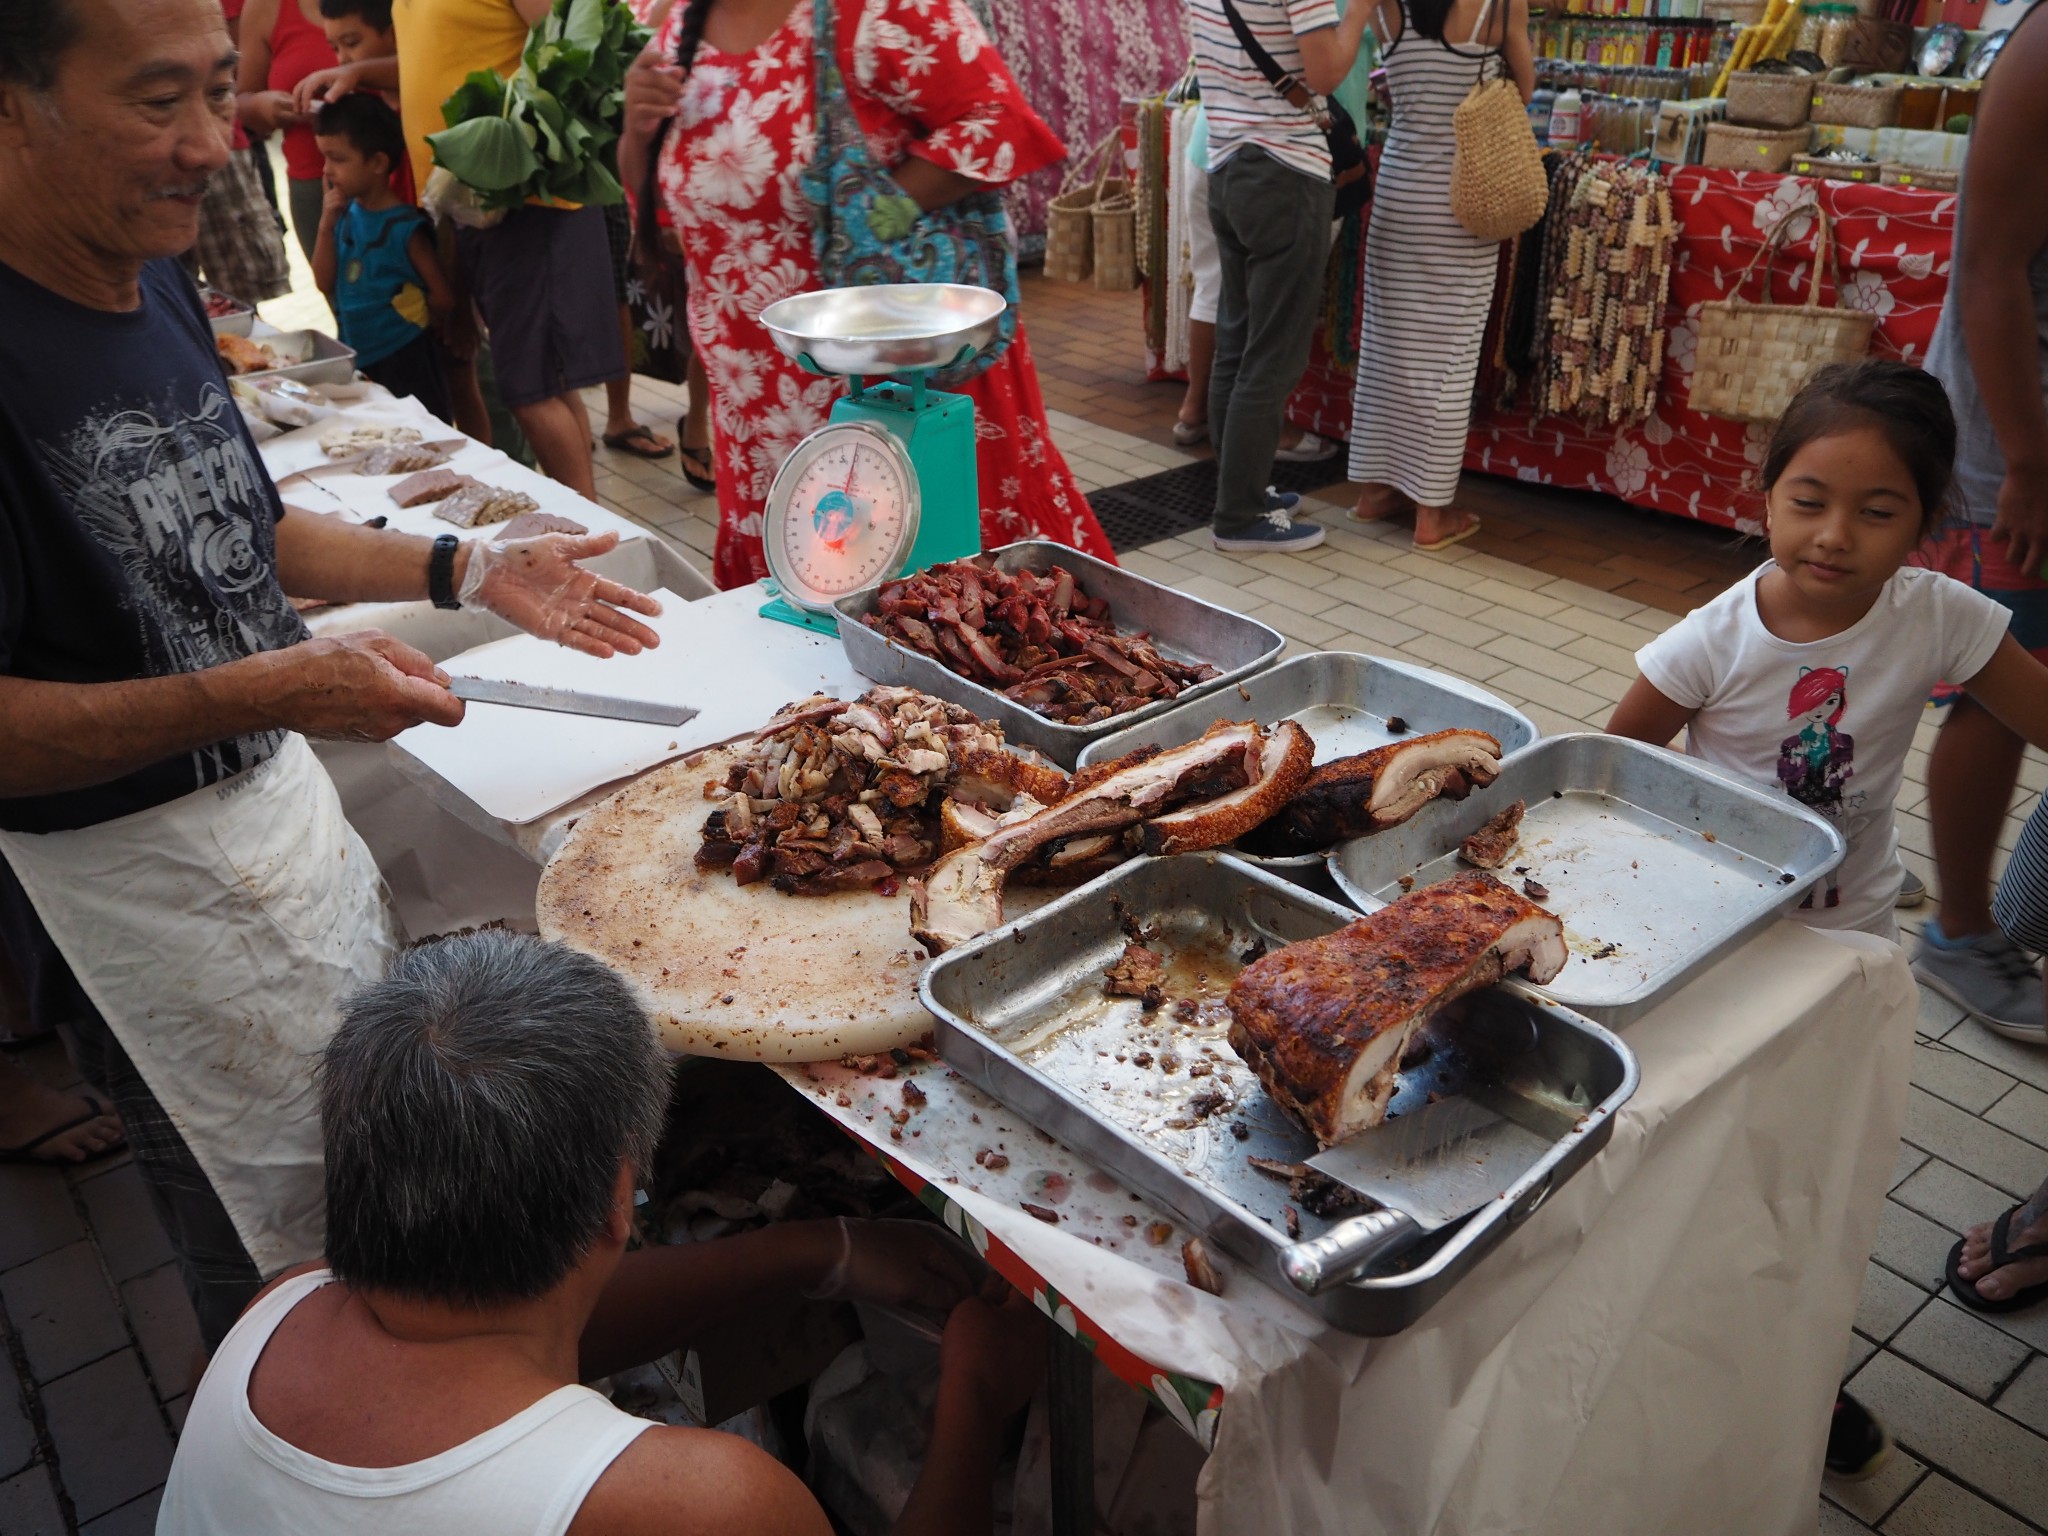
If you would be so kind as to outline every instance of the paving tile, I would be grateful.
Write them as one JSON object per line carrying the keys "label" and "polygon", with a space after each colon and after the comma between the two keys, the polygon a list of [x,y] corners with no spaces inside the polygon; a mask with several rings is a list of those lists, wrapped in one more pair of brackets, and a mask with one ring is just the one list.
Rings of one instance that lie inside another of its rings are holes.
{"label": "paving tile", "polygon": [[1487,600],[1436,581],[1411,576],[1395,585],[1392,590],[1397,595],[1454,614],[1469,618],[1479,618],[1491,606]]}
{"label": "paving tile", "polygon": [[1901,1141],[1897,1151],[1892,1154],[1892,1174],[1884,1187],[1888,1190],[1896,1189],[1914,1175],[1927,1162],[1927,1154],[1908,1141]]}
{"label": "paving tile", "polygon": [[1872,1257],[1892,1272],[1926,1292],[1937,1291],[1945,1282],[1946,1255],[1957,1238],[1955,1233],[1891,1198],[1882,1202]]}
{"label": "paving tile", "polygon": [[1549,580],[1544,573],[1535,571],[1522,564],[1473,550],[1464,563],[1464,570],[1481,580],[1474,592],[1496,602],[1539,616],[1560,612],[1568,606],[1559,599],[1542,595],[1536,590]]}
{"label": "paving tile", "polygon": [[1925,1478],[1882,1525],[1883,1536],[2031,1536],[2034,1528],[1936,1473]]}
{"label": "paving tile", "polygon": [[[1314,590],[1334,574],[1317,563],[1315,557],[1321,550],[1313,550],[1304,555],[1273,553],[1233,556],[1218,552],[1213,556],[1217,562],[1235,562],[1247,580],[1262,576],[1278,576]],[[1221,579],[1230,579],[1218,571],[1209,569],[1208,574],[1217,575]]]}
{"label": "paving tile", "polygon": [[1875,1474],[1859,1482],[1850,1482],[1824,1475],[1821,1485],[1823,1499],[1839,1506],[1874,1527],[1901,1502],[1920,1479],[1926,1475],[1926,1467],[1913,1457],[1895,1448]]}
{"label": "paving tile", "polygon": [[168,1264],[121,1285],[121,1297],[143,1353],[144,1361],[160,1398],[172,1398],[192,1387],[193,1368],[203,1346],[200,1330],[176,1264]]}
{"label": "paving tile", "polygon": [[1823,1499],[1819,1506],[1818,1529],[1819,1536],[1857,1536],[1870,1530],[1868,1526],[1843,1510]]}
{"label": "paving tile", "polygon": [[1171,586],[1188,574],[1186,570],[1171,560],[1140,550],[1125,553],[1118,558],[1123,568],[1152,580]]}
{"label": "paving tile", "polygon": [[1564,642],[1561,648],[1564,653],[1633,680],[1637,671],[1633,650],[1596,637],[1582,635]]}
{"label": "paving tile", "polygon": [[2048,1522],[2048,1443],[2027,1429],[1891,1352],[1882,1350],[1852,1380],[1848,1389],[1887,1425],[1897,1442],[1921,1459],[2037,1524]]}
{"label": "paving tile", "polygon": [[1911,1070],[1912,1082],[1918,1087],[1974,1115],[1983,1115],[2016,1085],[2014,1079],[1950,1047],[1923,1044],[1915,1046]]}
{"label": "paving tile", "polygon": [[2048,1355],[2035,1354],[2019,1374],[1994,1401],[1999,1411],[2027,1426],[2038,1433],[2048,1437]]}
{"label": "paving tile", "polygon": [[0,1166],[0,1270],[9,1269],[77,1241],[86,1233],[63,1175],[53,1169],[22,1165]]}
{"label": "paving tile", "polygon": [[79,1536],[152,1536],[156,1526],[157,1514],[163,1490],[160,1486],[82,1526]]}
{"label": "paving tile", "polygon": [[[1659,631],[1642,624],[1640,615],[1634,619],[1617,619],[1586,608],[1574,606],[1569,609],[1569,623],[1589,637],[1607,642],[1627,652],[1633,660],[1634,653],[1656,637]],[[1551,589],[1547,589],[1542,595],[1549,595]]]}
{"label": "paving tile", "polygon": [[0,1290],[37,1382],[48,1382],[127,1345],[127,1335],[101,1269],[99,1256],[90,1242],[78,1242],[0,1276]]}
{"label": "paving tile", "polygon": [[1584,721],[1533,702],[1523,702],[1518,706],[1544,736],[1584,732],[1592,728]]}
{"label": "paving tile", "polygon": [[1624,599],[1633,599],[1646,606],[1660,608],[1675,615],[1682,616],[1712,595],[1711,591],[1696,587],[1689,593],[1680,593],[1659,585],[1637,579],[1615,589],[1613,594]]}
{"label": "paving tile", "polygon": [[1944,1039],[1964,1018],[1964,1011],[1945,997],[1924,986],[1919,986],[1919,1021],[1916,1028],[1919,1033],[1935,1039]]}
{"label": "paving tile", "polygon": [[2048,1353],[2048,1305],[2037,1304],[2018,1312],[1998,1314],[1980,1314],[1984,1322],[2026,1345],[2038,1352]]}
{"label": "paving tile", "polygon": [[64,1484],[81,1522],[90,1521],[160,1486],[168,1472],[172,1448],[160,1411],[133,1351],[123,1350],[45,1386],[42,1399]]}
{"label": "paving tile", "polygon": [[36,1454],[37,1446],[34,1430],[25,1410],[22,1386],[11,1360],[0,1350],[0,1480],[10,1476],[29,1464]]}
{"label": "paving tile", "polygon": [[1865,1264],[1863,1268],[1863,1289],[1856,1302],[1856,1330],[1882,1343],[1905,1326],[1907,1320],[1927,1302],[1927,1293],[1909,1281],[1903,1280],[1880,1264]]}
{"label": "paving tile", "polygon": [[1320,617],[1292,610],[1279,604],[1240,605],[1241,613],[1271,627],[1313,649],[1321,649],[1342,632],[1342,628]]}
{"label": "paving tile", "polygon": [[1426,665],[1450,669],[1490,687],[1490,679],[1496,675],[1510,671],[1508,664],[1450,641],[1426,633],[1398,648],[1404,658]]}
{"label": "paving tile", "polygon": [[1877,1343],[1852,1330],[1849,1339],[1841,1379],[1845,1381],[1861,1367],[1879,1347]]}
{"label": "paving tile", "polygon": [[1340,599],[1280,576],[1269,575],[1256,577],[1243,583],[1239,589],[1242,594],[1237,605],[1241,607],[1246,596],[1296,612],[1312,616],[1338,604]]}
{"label": "paving tile", "polygon": [[1909,1088],[1905,1140],[2020,1198],[2031,1194],[2048,1175],[2048,1150],[2019,1138],[1917,1087]]}
{"label": "paving tile", "polygon": [[1347,602],[1326,610],[1317,617],[1323,621],[1338,626],[1351,637],[1369,642],[1365,649],[1394,649],[1420,636],[1424,632],[1413,625],[1377,614]]}
{"label": "paving tile", "polygon": [[1449,612],[1426,603],[1418,603],[1399,614],[1401,620],[1439,638],[1477,651],[1485,645],[1503,638],[1500,631],[1484,621]]}
{"label": "paving tile", "polygon": [[1888,1347],[1981,1400],[1989,1402],[2016,1373],[2031,1353],[2023,1344],[1987,1324],[1942,1296],[1923,1308],[1892,1339]]}
{"label": "paving tile", "polygon": [[[1568,582],[1577,587],[1608,593],[1628,583],[1628,578],[1621,573],[1610,571],[1600,566],[1550,553],[1530,561],[1532,568]],[[1615,602],[1631,613],[1644,605],[1639,601],[1619,597]],[[1547,593],[1554,588],[1543,588]]]}
{"label": "paving tile", "polygon": [[0,1531],[9,1536],[65,1536],[66,1529],[47,1469],[38,1465],[0,1483]]}
{"label": "paving tile", "polygon": [[1579,720],[1605,718],[1611,707],[1595,695],[1516,666],[1503,674],[1491,686],[1512,702],[1534,701]]}
{"label": "paving tile", "polygon": [[169,1262],[174,1256],[138,1171],[131,1165],[79,1183],[77,1189],[85,1204],[94,1235],[109,1271],[117,1283]]}
{"label": "paving tile", "polygon": [[1524,668],[1557,682],[1569,684],[1595,669],[1595,664],[1574,657],[1553,647],[1508,634],[1488,642],[1481,647],[1486,652],[1517,667]]}
{"label": "paving tile", "polygon": [[2048,1146],[2048,1095],[2028,1084],[2018,1084],[1993,1105],[1984,1115],[1987,1120],[2038,1145]]}
{"label": "paving tile", "polygon": [[1605,715],[1626,696],[1636,680],[1633,672],[1624,675],[1601,668],[1596,669],[1575,680],[1574,686],[1598,697],[1609,707],[1601,712],[1603,726]]}
{"label": "paving tile", "polygon": [[1892,1198],[1956,1233],[1992,1218],[2014,1202],[2001,1191],[1935,1157],[1895,1189]]}

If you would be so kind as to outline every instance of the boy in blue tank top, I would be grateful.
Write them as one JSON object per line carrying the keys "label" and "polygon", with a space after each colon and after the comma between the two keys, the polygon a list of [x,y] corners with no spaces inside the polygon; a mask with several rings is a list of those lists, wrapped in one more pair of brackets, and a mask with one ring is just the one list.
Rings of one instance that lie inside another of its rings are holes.
{"label": "boy in blue tank top", "polygon": [[316,137],[325,160],[326,194],[313,257],[314,277],[337,316],[342,341],[356,351],[359,370],[397,395],[416,397],[438,420],[452,421],[452,410],[442,366],[428,330],[434,313],[448,313],[455,299],[439,265],[430,223],[419,209],[399,196],[393,184],[394,171],[405,162],[405,143],[399,115],[375,93],[355,92],[321,106],[315,120]]}

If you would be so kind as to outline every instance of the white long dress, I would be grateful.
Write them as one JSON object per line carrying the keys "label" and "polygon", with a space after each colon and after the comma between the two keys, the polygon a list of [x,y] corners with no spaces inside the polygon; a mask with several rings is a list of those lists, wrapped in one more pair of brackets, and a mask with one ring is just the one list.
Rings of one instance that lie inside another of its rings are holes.
{"label": "white long dress", "polygon": [[1421,36],[1403,9],[1403,32],[1383,54],[1393,108],[1389,135],[1379,166],[1367,232],[1364,297],[1348,470],[1352,481],[1392,486],[1423,506],[1449,507],[1455,498],[1471,411],[1471,398],[1496,276],[1499,245],[1466,232],[1450,211],[1449,190],[1453,151],[1452,115],[1481,76],[1501,74],[1505,64],[1497,49],[1459,47]]}

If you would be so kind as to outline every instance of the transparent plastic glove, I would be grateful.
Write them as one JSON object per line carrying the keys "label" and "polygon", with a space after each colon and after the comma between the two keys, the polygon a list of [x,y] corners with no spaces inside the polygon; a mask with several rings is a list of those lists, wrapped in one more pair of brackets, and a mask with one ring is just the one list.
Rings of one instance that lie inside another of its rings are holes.
{"label": "transparent plastic glove", "polygon": [[992,1274],[972,1251],[937,1224],[923,1221],[850,1221],[839,1217],[841,1248],[837,1264],[806,1294],[816,1299],[849,1299],[884,1307],[929,1310],[943,1314],[963,1299],[980,1294]]}
{"label": "transparent plastic glove", "polygon": [[656,600],[582,568],[575,562],[610,551],[619,541],[615,531],[592,535],[553,534],[499,543],[473,540],[468,546],[468,562],[456,597],[464,607],[482,607],[534,635],[603,658],[619,652],[634,654],[659,644],[658,634],[628,614],[656,615],[662,610]]}

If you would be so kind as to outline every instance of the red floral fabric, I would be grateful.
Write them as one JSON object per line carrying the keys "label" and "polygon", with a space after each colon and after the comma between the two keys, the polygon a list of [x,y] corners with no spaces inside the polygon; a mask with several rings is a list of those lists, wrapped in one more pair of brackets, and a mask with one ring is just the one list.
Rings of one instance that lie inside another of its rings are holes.
{"label": "red floral fabric", "polygon": [[[701,46],[658,172],[662,193],[679,229],[689,272],[688,325],[712,385],[720,523],[713,566],[720,587],[738,586],[767,575],[761,544],[762,510],[775,471],[800,438],[822,425],[846,381],[809,375],[777,352],[757,316],[768,303],[819,286],[812,227],[799,179],[815,143],[811,0],[796,0],[780,30],[744,57]],[[993,186],[1058,161],[1064,146],[1029,108],[966,0],[846,0],[836,11],[835,45],[854,111],[883,165],[914,155]],[[964,390],[975,399],[984,545],[1043,536],[1113,559],[1108,542],[1051,437],[1022,324],[1009,350]],[[681,6],[668,21],[663,47],[672,49]]]}
{"label": "red floral fabric", "polygon": [[[1763,509],[1757,481],[1768,430],[1692,411],[1689,394],[1701,304],[1732,295],[1734,284],[1779,216],[1815,195],[1829,214],[1839,246],[1840,303],[1875,314],[1873,354],[1916,361],[1931,342],[1950,271],[1957,197],[1950,193],[1822,181],[1773,174],[1684,167],[1672,172],[1673,203],[1681,227],[1665,324],[1669,334],[1659,402],[1649,421],[1619,433],[1586,427],[1574,419],[1478,409],[1467,445],[1466,470],[1611,493],[1640,506],[1754,533],[1761,532]],[[1349,436],[1351,379],[1319,337],[1307,375],[1290,404],[1290,418],[1327,434]],[[1815,257],[1817,221],[1797,219],[1786,244],[1769,263],[1771,291],[1777,303],[1804,303]],[[1743,292],[1750,300],[1761,297],[1762,263]],[[1823,272],[1823,303],[1837,298],[1834,277]]]}

